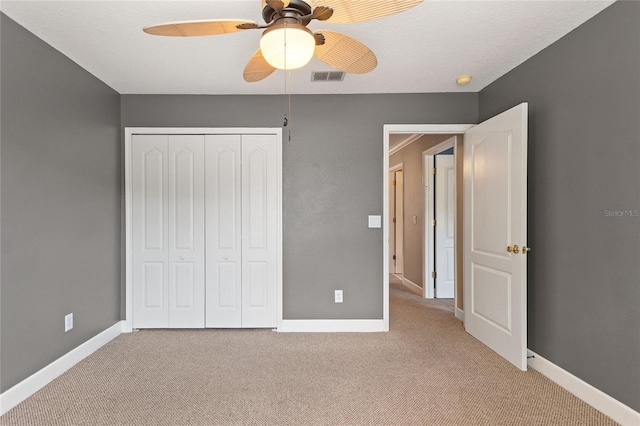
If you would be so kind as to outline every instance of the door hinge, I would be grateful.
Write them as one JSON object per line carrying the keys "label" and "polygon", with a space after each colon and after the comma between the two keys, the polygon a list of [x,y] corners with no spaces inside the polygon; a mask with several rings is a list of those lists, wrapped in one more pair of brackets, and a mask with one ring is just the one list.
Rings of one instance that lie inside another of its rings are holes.
{"label": "door hinge", "polygon": [[436,277],[437,279],[437,275],[436,271],[433,271],[431,275],[433,276],[431,277],[435,279]]}
{"label": "door hinge", "polygon": [[396,182],[395,179],[392,183],[393,186],[396,186]]}
{"label": "door hinge", "polygon": [[393,218],[393,223],[396,223],[396,218]]}
{"label": "door hinge", "polygon": [[437,169],[438,168],[433,168],[432,170],[432,174],[435,175],[436,175]]}
{"label": "door hinge", "polygon": [[396,255],[393,255],[393,260],[396,260]]}
{"label": "door hinge", "polygon": [[434,219],[433,221],[432,219],[432,226],[435,227],[437,223],[438,222]]}

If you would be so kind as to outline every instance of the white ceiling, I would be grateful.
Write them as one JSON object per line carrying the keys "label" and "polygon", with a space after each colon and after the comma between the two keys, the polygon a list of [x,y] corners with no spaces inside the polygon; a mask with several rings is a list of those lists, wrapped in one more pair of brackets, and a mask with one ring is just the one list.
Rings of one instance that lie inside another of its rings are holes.
{"label": "white ceiling", "polygon": [[[291,72],[288,91],[295,94],[342,93],[390,93],[477,92],[613,3],[609,0],[533,1],[510,0],[504,1],[442,1],[426,0],[418,6],[400,14],[373,21],[353,24],[331,24],[314,21],[308,26],[313,30],[324,29],[342,32],[366,44],[378,56],[378,67],[371,73],[360,75],[347,74],[343,82],[310,82],[311,71],[332,69],[316,59],[303,68]],[[285,92],[285,71],[278,71],[259,83],[246,83],[242,77],[244,66],[259,46],[260,30],[251,30],[219,36],[180,38],[151,36],[142,32],[142,27],[170,21],[210,19],[248,19],[262,23],[260,0],[152,1],[85,0],[79,1],[33,0],[3,1],[0,6],[3,12],[122,94],[280,94]],[[475,77],[469,85],[459,88],[455,83],[455,76],[470,73]]]}

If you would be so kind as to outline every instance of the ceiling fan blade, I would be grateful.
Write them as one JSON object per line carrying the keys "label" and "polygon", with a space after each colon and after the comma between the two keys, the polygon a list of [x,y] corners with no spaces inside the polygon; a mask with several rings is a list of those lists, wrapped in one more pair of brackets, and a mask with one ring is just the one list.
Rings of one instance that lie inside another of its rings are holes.
{"label": "ceiling fan blade", "polygon": [[323,6],[331,8],[334,12],[332,17],[327,20],[327,22],[334,23],[350,23],[366,21],[380,18],[402,12],[415,6],[421,3],[424,0],[314,0],[312,6]]}
{"label": "ceiling fan blade", "polygon": [[290,2],[290,0],[262,0],[262,8],[264,8],[267,4],[279,13],[282,9],[288,6]]}
{"label": "ceiling fan blade", "polygon": [[346,72],[360,74],[369,72],[376,68],[377,64],[377,59],[374,53],[368,47],[356,40],[343,34],[331,31],[317,31],[325,37],[325,43],[320,45],[316,45],[315,52],[316,57],[333,67]]}
{"label": "ceiling fan blade", "polygon": [[288,6],[290,2],[290,0],[266,0],[266,4],[267,4],[273,8],[274,10],[279,11]]}
{"label": "ceiling fan blade", "polygon": [[171,36],[181,37],[192,36],[201,36],[225,34],[241,31],[237,26],[242,24],[257,25],[256,21],[242,20],[199,20],[197,21],[191,21],[171,22],[143,28],[144,32],[152,35]]}
{"label": "ceiling fan blade", "polygon": [[329,19],[330,19],[334,12],[331,8],[323,6],[319,6],[315,8],[314,8],[311,15],[311,19],[317,19],[315,20],[325,21]]}
{"label": "ceiling fan blade", "polygon": [[258,49],[249,61],[244,70],[243,76],[246,82],[256,82],[261,80],[267,77],[273,73],[276,69],[269,64],[267,62],[264,58],[260,49]]}

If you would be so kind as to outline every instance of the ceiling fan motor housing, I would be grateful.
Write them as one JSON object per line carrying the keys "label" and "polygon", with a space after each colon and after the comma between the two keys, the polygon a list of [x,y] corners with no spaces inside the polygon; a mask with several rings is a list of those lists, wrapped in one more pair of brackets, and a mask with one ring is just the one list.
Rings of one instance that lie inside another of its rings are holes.
{"label": "ceiling fan motor housing", "polygon": [[304,1],[300,0],[291,0],[288,6],[282,9],[281,14],[280,14],[273,8],[267,4],[263,9],[262,14],[264,21],[268,24],[283,18],[293,18],[305,26],[310,22],[311,18],[303,19],[299,19],[302,17],[310,16],[312,12],[312,9],[310,5]]}

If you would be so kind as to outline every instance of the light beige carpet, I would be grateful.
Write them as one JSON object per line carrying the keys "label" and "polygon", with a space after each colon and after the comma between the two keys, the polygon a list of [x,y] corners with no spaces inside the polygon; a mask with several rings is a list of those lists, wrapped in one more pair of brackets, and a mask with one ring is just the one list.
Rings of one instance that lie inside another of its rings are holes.
{"label": "light beige carpet", "polygon": [[391,289],[391,331],[386,333],[288,334],[264,330],[172,330],[142,331],[120,336],[0,418],[1,425],[414,425],[610,425],[614,422],[534,371],[521,372],[467,334],[448,306],[425,300],[394,284]]}

